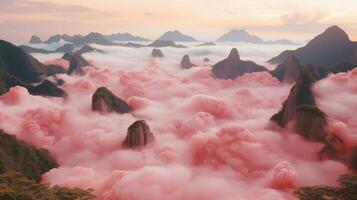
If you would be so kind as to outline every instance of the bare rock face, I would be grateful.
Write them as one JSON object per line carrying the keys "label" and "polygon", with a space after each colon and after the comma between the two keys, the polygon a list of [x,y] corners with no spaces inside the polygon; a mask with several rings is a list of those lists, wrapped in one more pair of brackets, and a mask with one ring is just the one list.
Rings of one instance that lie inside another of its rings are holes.
{"label": "bare rock face", "polygon": [[303,105],[311,106],[315,106],[315,100],[313,94],[311,90],[312,85],[315,81],[313,77],[310,72],[311,71],[305,70],[300,76],[290,91],[290,93],[287,99],[283,104],[283,106],[281,110],[276,114],[272,116],[271,120],[278,124],[279,126],[284,127],[286,126],[288,122],[289,122],[295,118],[298,107],[299,107]]}
{"label": "bare rock face", "polygon": [[293,54],[291,54],[282,64],[278,65],[276,69],[272,72],[272,75],[282,82],[284,83],[291,84],[295,82],[299,77],[301,73],[303,68]]}
{"label": "bare rock face", "polygon": [[189,55],[185,54],[187,55],[184,55],[182,59],[180,64],[182,69],[189,69],[194,66],[195,66],[195,65],[191,63]]}
{"label": "bare rock face", "polygon": [[70,75],[73,73],[77,74],[78,75],[83,75],[84,73],[84,72],[83,68],[89,65],[90,65],[79,53],[69,54],[71,53],[67,53],[61,58],[68,60],[70,63],[69,70],[68,68],[67,74]]}
{"label": "bare rock face", "polygon": [[156,57],[160,58],[164,57],[164,55],[160,49],[156,48],[152,49],[151,57],[152,55],[152,57]]}
{"label": "bare rock face", "polygon": [[97,111],[103,113],[113,112],[122,113],[126,113],[132,111],[132,108],[123,100],[114,95],[111,91],[104,87],[99,87],[95,92],[92,97],[92,109],[93,111]]}
{"label": "bare rock face", "polygon": [[268,71],[265,67],[258,65],[255,63],[251,61],[245,61],[241,60],[237,49],[233,48],[227,58],[219,62],[212,67],[212,75],[214,78],[225,79],[233,79],[246,73],[264,71]]}
{"label": "bare rock face", "polygon": [[133,148],[141,147],[153,142],[154,142],[155,139],[152,132],[151,132],[150,128],[146,122],[145,120],[139,120],[130,125],[127,131],[127,135],[124,141],[123,140],[123,145],[124,147]]}

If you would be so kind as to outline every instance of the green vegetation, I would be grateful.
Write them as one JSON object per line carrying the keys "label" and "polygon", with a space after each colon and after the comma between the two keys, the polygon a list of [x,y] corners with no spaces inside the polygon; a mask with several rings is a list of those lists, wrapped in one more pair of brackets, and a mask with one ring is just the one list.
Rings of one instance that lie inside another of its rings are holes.
{"label": "green vegetation", "polygon": [[353,175],[342,175],[338,180],[339,187],[323,186],[319,186],[305,187],[298,189],[295,193],[299,198],[301,200],[357,200],[357,176]]}
{"label": "green vegetation", "polygon": [[73,189],[60,187],[59,186],[51,187],[47,184],[41,184],[39,183],[41,175],[53,168],[58,167],[58,165],[47,150],[43,149],[37,149],[36,147],[18,139],[14,136],[6,133],[0,130],[0,199],[3,200],[91,200],[95,198],[91,190],[85,190],[77,188]]}
{"label": "green vegetation", "polygon": [[56,186],[51,188],[48,184],[39,184],[32,180],[30,180],[19,173],[13,171],[9,171],[0,175],[0,199],[3,200],[91,200],[95,198],[91,190],[84,190],[76,188],[74,189],[64,188]]}

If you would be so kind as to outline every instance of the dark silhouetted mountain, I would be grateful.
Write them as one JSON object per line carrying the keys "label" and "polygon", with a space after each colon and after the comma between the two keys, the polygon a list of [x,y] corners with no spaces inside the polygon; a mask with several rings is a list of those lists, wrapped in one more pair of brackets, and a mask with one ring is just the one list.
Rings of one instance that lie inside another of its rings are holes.
{"label": "dark silhouetted mountain", "polygon": [[6,72],[4,70],[0,70],[0,95],[7,93],[11,87],[20,86],[26,88],[29,92],[30,94],[34,95],[49,96],[58,97],[62,97],[66,96],[66,94],[63,90],[59,88],[53,83],[47,80],[46,80],[39,84],[34,85],[25,83],[20,80],[14,76],[10,75]]}
{"label": "dark silhouetted mountain", "polygon": [[82,48],[78,50],[77,53],[82,54],[94,52],[100,53],[104,53],[103,51],[96,48],[94,48],[88,45],[83,45],[85,46],[81,47]]}
{"label": "dark silhouetted mountain", "polygon": [[315,101],[311,88],[315,80],[309,70],[304,70],[299,77],[295,84],[291,89],[289,95],[287,99],[283,104],[283,106],[281,110],[276,114],[272,116],[271,120],[278,124],[279,126],[284,127],[292,120],[295,118],[297,110],[299,107],[304,105],[307,106],[315,106]]}
{"label": "dark silhouetted mountain", "polygon": [[272,75],[280,81],[284,83],[286,83],[290,84],[295,82],[299,77],[303,69],[298,60],[292,55],[290,55],[283,63],[277,66],[275,70],[272,71]]}
{"label": "dark silhouetted mountain", "polygon": [[68,72],[62,67],[63,66],[51,64],[49,65],[44,65],[43,69],[47,75],[48,76],[53,76],[57,74],[64,74]]}
{"label": "dark silhouetted mountain", "polygon": [[33,35],[30,40],[29,43],[36,44],[42,43],[42,41],[38,36],[34,35]]}
{"label": "dark silhouetted mountain", "polygon": [[139,120],[130,125],[127,131],[127,135],[124,141],[123,142],[123,146],[129,148],[135,148],[142,147],[146,145],[155,141],[155,138],[148,125],[145,120]]}
{"label": "dark silhouetted mountain", "polygon": [[65,53],[62,58],[69,61],[69,68],[67,72],[68,75],[70,75],[73,73],[77,74],[78,75],[83,75],[84,73],[84,72],[83,68],[90,65],[79,53],[69,54],[71,53]]}
{"label": "dark silhouetted mountain", "polygon": [[201,44],[195,45],[198,46],[215,46],[217,45],[213,42],[206,42]]}
{"label": "dark silhouetted mountain", "polygon": [[152,47],[160,48],[165,47],[171,47],[182,48],[186,48],[186,46],[182,45],[178,45],[174,43],[176,42],[172,41],[158,40],[156,40],[151,44],[147,46]]}
{"label": "dark silhouetted mountain", "polygon": [[243,75],[245,73],[264,71],[269,71],[263,66],[257,65],[257,64],[251,61],[245,61],[241,60],[238,52],[236,48],[233,48],[227,58],[219,62],[212,67],[212,75],[214,78],[225,79],[234,79],[239,76]]}
{"label": "dark silhouetted mountain", "polygon": [[16,137],[8,134],[1,130],[0,131],[0,173],[3,174],[9,171],[15,171],[20,173],[29,179],[39,182],[41,175],[53,168],[59,167],[54,159],[51,156],[47,150],[43,149],[38,149],[34,146],[20,140],[16,139]]}
{"label": "dark silhouetted mountain", "polygon": [[80,37],[72,39],[72,43],[77,46],[89,44],[95,43],[93,44],[108,45],[113,45],[115,44],[105,38],[102,34],[98,33],[94,33],[92,32],[85,36]]}
{"label": "dark silhouetted mountain", "polygon": [[127,33],[116,33],[114,34],[113,34],[105,36],[106,39],[112,41],[135,41],[139,42],[150,41],[147,39],[142,37],[131,35],[133,34]]}
{"label": "dark silhouetted mountain", "polygon": [[195,66],[195,65],[191,63],[189,55],[185,54],[187,55],[184,55],[181,61],[180,65],[182,69],[189,69],[194,66]]}
{"label": "dark silhouetted mountain", "polygon": [[249,34],[248,32],[243,29],[238,30],[236,29],[224,34],[216,40],[218,41],[216,42],[241,42],[252,43],[261,44],[265,42],[260,38],[254,35]]}
{"label": "dark silhouetted mountain", "polygon": [[56,49],[54,52],[61,53],[72,53],[74,50],[74,45],[69,43],[65,44],[62,46]]}
{"label": "dark silhouetted mountain", "polygon": [[212,61],[208,58],[205,58],[204,57],[203,62],[209,62]]}
{"label": "dark silhouetted mountain", "polygon": [[42,80],[46,75],[43,69],[43,65],[37,60],[20,48],[6,41],[0,40],[0,69],[4,70],[11,75],[15,76],[25,83],[38,82]]}
{"label": "dark silhouetted mountain", "polygon": [[92,97],[92,111],[97,111],[103,113],[113,112],[122,113],[127,113],[131,111],[132,111],[132,109],[125,101],[114,95],[111,91],[104,87],[99,87],[95,92]]}
{"label": "dark silhouetted mountain", "polygon": [[27,53],[38,53],[47,54],[52,53],[54,52],[49,50],[38,48],[36,48],[24,45],[20,45],[19,47]]}
{"label": "dark silhouetted mountain", "polygon": [[331,65],[335,65],[345,61],[349,60],[354,56],[357,51],[357,43],[351,41],[346,33],[342,29],[337,26],[332,26],[327,29],[321,34],[312,39],[307,45],[298,49],[294,50],[288,50],[283,52],[279,55],[267,61],[274,64],[282,63],[288,56],[288,55],[292,54],[299,60],[302,65],[310,64]]}
{"label": "dark silhouetted mountain", "polygon": [[192,37],[185,35],[178,31],[168,31],[158,38],[157,40],[168,41],[173,41],[178,42],[176,41],[183,42],[193,42],[198,41]]}
{"label": "dark silhouetted mountain", "polygon": [[76,46],[80,46],[88,44],[92,44],[92,43],[96,44],[105,45],[115,45],[115,43],[113,43],[105,38],[105,36],[99,33],[93,33],[93,32],[83,36],[82,35],[78,35],[70,36],[65,34],[63,35],[58,34],[50,37],[46,42],[46,43],[50,43],[59,42],[61,39],[67,42],[69,42]]}
{"label": "dark silhouetted mountain", "polygon": [[153,57],[160,57],[158,58],[164,57],[164,55],[160,49],[155,48],[153,49],[152,50],[151,56]]}
{"label": "dark silhouetted mountain", "polygon": [[66,95],[65,91],[60,88],[54,83],[48,80],[44,80],[43,82],[37,85],[33,86],[31,85],[27,86],[27,88],[30,94],[35,95],[45,96],[60,97],[65,97]]}

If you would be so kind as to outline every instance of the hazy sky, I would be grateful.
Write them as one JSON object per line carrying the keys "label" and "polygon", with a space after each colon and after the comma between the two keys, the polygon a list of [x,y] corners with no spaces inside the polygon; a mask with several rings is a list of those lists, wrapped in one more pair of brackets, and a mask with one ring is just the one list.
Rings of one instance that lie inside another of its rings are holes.
{"label": "hazy sky", "polygon": [[269,39],[280,38],[296,39],[301,40],[308,39],[324,30],[328,26],[337,24],[347,31],[351,38],[357,40],[357,0],[299,0],[218,0],[0,0],[0,38],[15,41],[27,41],[32,34],[38,35],[45,39],[50,35],[55,33],[84,34],[92,31],[105,33],[118,32],[130,32],[134,34],[154,39],[167,30],[178,30],[203,40],[214,40],[223,33],[234,28],[244,28],[260,37]]}

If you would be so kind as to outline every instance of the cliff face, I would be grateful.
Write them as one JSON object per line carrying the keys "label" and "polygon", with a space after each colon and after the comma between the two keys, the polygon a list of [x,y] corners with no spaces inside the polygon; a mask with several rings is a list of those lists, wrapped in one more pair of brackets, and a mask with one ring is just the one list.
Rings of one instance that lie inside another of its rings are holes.
{"label": "cliff face", "polygon": [[155,140],[154,136],[151,131],[150,128],[146,122],[147,121],[141,120],[139,120],[130,125],[127,131],[127,135],[124,141],[123,140],[123,145],[124,147],[133,148],[141,147],[153,142]]}

